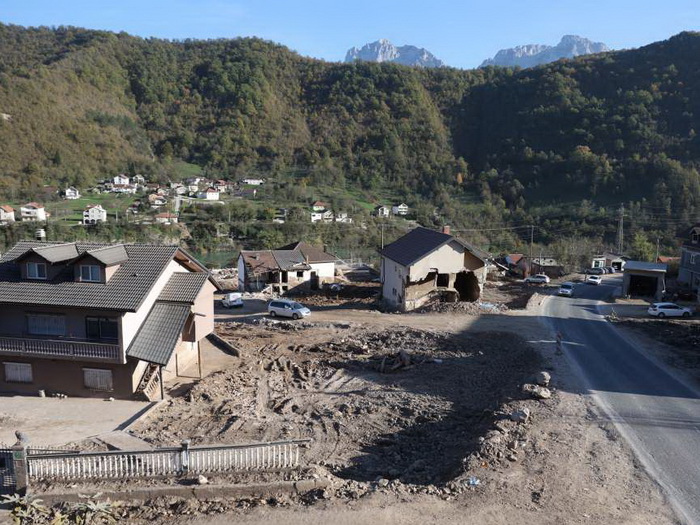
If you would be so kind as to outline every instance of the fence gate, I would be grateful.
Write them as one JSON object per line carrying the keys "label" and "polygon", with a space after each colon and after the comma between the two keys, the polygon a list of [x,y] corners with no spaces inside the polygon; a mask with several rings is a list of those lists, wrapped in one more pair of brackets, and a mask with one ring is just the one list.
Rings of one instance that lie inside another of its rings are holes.
{"label": "fence gate", "polygon": [[15,477],[11,450],[6,448],[0,448],[0,494],[13,494],[15,491]]}

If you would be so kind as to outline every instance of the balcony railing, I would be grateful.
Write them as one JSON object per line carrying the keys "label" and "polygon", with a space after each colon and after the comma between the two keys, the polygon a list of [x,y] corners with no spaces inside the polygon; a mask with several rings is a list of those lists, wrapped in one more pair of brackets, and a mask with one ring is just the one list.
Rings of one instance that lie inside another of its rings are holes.
{"label": "balcony railing", "polygon": [[0,354],[6,355],[10,354],[14,355],[31,356],[61,359],[84,359],[121,362],[122,358],[120,345],[80,341],[31,338],[5,337],[0,336]]}

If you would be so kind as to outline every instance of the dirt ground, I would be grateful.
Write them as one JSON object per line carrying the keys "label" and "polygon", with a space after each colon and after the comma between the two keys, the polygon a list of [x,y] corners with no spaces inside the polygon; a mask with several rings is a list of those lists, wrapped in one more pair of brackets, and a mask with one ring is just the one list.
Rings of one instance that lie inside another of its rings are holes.
{"label": "dirt ground", "polygon": [[[241,351],[241,358],[231,358],[230,366],[205,378],[180,397],[172,399],[134,431],[152,443],[170,445],[188,437],[196,443],[255,441],[310,437],[314,440],[304,452],[304,460],[314,465],[310,474],[331,480],[331,488],[296,499],[283,497],[260,500],[193,502],[171,499],[124,511],[130,522],[177,523],[305,524],[522,523],[677,523],[662,494],[633,457],[610,423],[597,412],[570,372],[563,357],[555,355],[553,338],[538,321],[537,310],[545,298],[539,295],[530,300],[528,308],[495,314],[468,315],[457,312],[414,315],[381,314],[371,310],[326,310],[313,314],[313,321],[272,323],[259,316],[248,322],[221,322],[217,331]],[[552,399],[536,400],[524,395],[520,387],[541,369],[552,373]],[[510,414],[525,407],[532,413],[526,423],[511,422]]]}
{"label": "dirt ground", "polygon": [[667,363],[700,380],[700,320],[696,319],[689,320],[683,319],[674,320],[670,319],[622,318],[615,323],[624,329],[632,331],[642,337],[654,340],[663,345],[664,349],[659,356]]}

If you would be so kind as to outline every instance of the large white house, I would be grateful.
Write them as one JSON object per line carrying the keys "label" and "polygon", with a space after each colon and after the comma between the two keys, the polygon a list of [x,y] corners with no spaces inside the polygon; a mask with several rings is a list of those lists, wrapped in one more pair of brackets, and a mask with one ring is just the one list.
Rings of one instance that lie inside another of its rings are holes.
{"label": "large white house", "polygon": [[114,177],[113,176],[113,181],[112,181],[114,185],[124,186],[130,184],[130,178],[124,174],[120,174]]}
{"label": "large white house", "polygon": [[31,202],[26,204],[20,208],[20,214],[22,222],[33,221],[46,221],[47,215],[44,206],[35,202]]}
{"label": "large white house", "polygon": [[102,222],[106,222],[107,218],[107,213],[105,209],[99,204],[93,204],[87,206],[83,212],[83,224],[88,225],[96,224]]}
{"label": "large white house", "polygon": [[418,227],[384,248],[381,252],[381,276],[383,301],[389,306],[404,311],[415,309],[433,299],[443,299],[449,301],[476,301],[480,296],[486,278],[488,254],[451,235],[448,227],[441,232],[422,227]]}

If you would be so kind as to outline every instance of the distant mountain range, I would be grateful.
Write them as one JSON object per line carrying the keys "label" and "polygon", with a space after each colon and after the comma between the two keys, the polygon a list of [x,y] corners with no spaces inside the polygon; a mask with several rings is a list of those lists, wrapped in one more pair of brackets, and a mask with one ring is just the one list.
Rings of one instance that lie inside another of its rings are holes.
{"label": "distant mountain range", "polygon": [[357,61],[380,62],[392,62],[410,66],[427,67],[441,67],[445,65],[441,60],[425,49],[410,45],[398,46],[393,45],[389,40],[383,39],[364,45],[362,48],[353,47],[346,53],[345,62],[349,63]]}
{"label": "distant mountain range", "polygon": [[511,67],[516,66],[527,68],[555,61],[564,58],[572,58],[578,56],[604,52],[611,50],[603,43],[597,43],[576,35],[565,35],[556,46],[534,44],[519,46],[512,48],[500,50],[494,58],[485,60],[480,67],[493,66]]}

